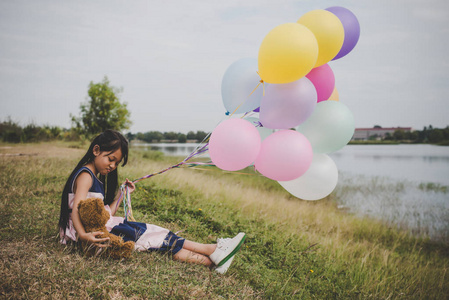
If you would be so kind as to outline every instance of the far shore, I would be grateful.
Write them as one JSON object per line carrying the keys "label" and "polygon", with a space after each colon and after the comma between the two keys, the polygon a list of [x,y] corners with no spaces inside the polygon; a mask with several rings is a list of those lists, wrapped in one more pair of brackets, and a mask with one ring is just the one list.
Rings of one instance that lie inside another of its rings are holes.
{"label": "far shore", "polygon": [[[397,142],[399,141],[366,140],[352,140],[347,144],[350,145],[401,145],[399,144],[413,145],[424,144],[440,146],[449,146],[449,143],[441,143],[437,144],[427,143],[414,143],[410,141],[405,141]],[[136,140],[131,140],[131,145],[148,144],[196,144],[200,143],[200,141],[194,140],[187,140],[185,143],[181,143],[177,140],[165,140],[149,142],[144,141],[134,139]]]}

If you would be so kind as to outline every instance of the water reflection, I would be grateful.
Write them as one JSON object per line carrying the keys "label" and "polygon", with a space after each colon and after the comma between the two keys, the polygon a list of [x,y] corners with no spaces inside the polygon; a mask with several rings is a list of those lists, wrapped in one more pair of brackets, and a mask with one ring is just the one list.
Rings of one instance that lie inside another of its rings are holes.
{"label": "water reflection", "polygon": [[417,182],[431,182],[449,185],[449,147],[444,147],[429,145],[348,145],[337,152],[329,154],[338,166],[339,171],[355,174],[370,176],[383,176],[398,180],[409,180]]}

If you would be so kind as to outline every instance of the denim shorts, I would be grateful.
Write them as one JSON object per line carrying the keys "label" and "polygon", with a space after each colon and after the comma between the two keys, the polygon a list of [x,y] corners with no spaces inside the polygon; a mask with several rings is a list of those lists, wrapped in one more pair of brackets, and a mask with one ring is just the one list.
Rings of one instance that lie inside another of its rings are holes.
{"label": "denim shorts", "polygon": [[180,237],[173,233],[173,232],[169,231],[162,244],[161,247],[157,248],[150,248],[147,250],[152,251],[158,251],[166,253],[170,253],[173,255],[177,254],[183,247],[185,240],[185,239]]}

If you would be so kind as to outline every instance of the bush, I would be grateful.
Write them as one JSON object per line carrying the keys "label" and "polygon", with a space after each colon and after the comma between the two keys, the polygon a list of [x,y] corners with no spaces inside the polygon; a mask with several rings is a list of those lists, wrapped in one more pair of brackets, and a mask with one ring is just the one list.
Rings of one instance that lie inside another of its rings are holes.
{"label": "bush", "polygon": [[48,126],[50,125],[39,126],[32,123],[27,125],[22,128],[18,123],[14,122],[10,119],[6,121],[0,122],[0,140],[4,142],[15,143],[24,142],[22,143],[30,142],[34,142],[49,141],[58,139],[62,139],[70,141],[78,141],[82,139],[80,134],[73,130],[74,129],[66,130],[56,126]]}
{"label": "bush", "polygon": [[18,124],[10,120],[3,122],[0,123],[0,137],[3,142],[6,142],[17,143],[21,141],[22,129]]}

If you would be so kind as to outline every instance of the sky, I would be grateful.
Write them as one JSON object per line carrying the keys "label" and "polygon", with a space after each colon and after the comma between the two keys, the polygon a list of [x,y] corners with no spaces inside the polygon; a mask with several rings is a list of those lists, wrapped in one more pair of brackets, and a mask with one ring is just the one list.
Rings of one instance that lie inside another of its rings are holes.
{"label": "sky", "polygon": [[271,29],[284,23],[295,22],[307,12],[332,6],[341,6],[350,10],[357,16],[361,29],[360,39],[354,50],[344,57],[329,63],[334,73],[340,101],[348,106],[354,116],[357,127],[410,127],[420,130],[429,125],[439,128],[449,126],[449,61],[447,57],[449,45],[449,0],[312,1],[298,0],[251,0],[205,1],[195,0],[145,1],[141,0],[125,1],[110,0],[50,1],[0,0],[0,121],[12,120],[24,126],[30,123],[71,128],[70,115],[79,115],[80,104],[86,102],[89,82],[101,82],[106,75],[112,86],[124,89],[119,95],[131,113],[131,132],[162,131],[188,132],[200,130],[210,132],[226,117],[221,95],[221,82],[226,69],[234,62],[242,58],[257,58],[261,42]]}

